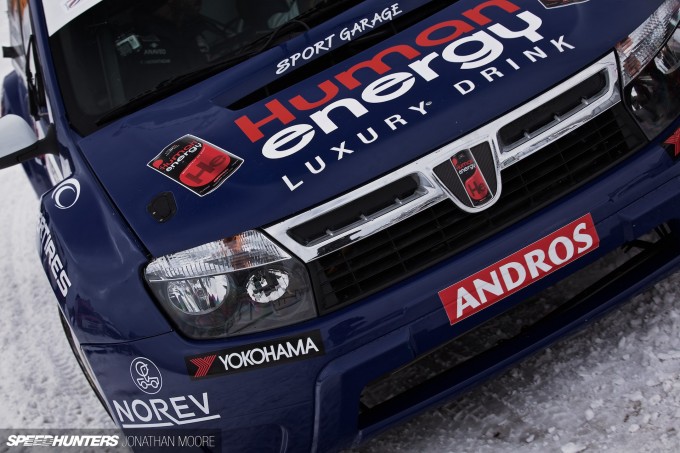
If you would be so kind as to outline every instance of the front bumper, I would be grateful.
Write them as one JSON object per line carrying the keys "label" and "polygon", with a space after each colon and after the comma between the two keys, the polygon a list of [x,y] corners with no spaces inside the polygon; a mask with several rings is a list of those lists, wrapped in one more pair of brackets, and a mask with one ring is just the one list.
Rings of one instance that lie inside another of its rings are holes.
{"label": "front bumper", "polygon": [[[587,185],[479,245],[349,307],[291,328],[229,340],[194,342],[172,333],[120,345],[82,345],[83,350],[116,422],[131,430],[142,426],[221,429],[223,446],[230,451],[332,451],[354,444],[425,409],[445,401],[592,320],[675,270],[680,265],[679,246],[675,232],[680,230],[680,169],[659,144],[654,142]],[[672,230],[660,253],[651,254],[640,266],[558,315],[518,337],[375,408],[360,415],[360,397],[365,386],[515,306],[580,269],[664,223]],[[600,247],[576,262],[451,327],[437,292],[588,213],[592,214],[600,240]],[[266,368],[253,367],[235,374],[192,380],[184,358],[319,330],[326,354]],[[130,363],[137,357],[150,358],[158,367],[164,379],[159,393],[151,395],[140,392],[131,378]],[[680,125],[680,121],[659,137],[666,138]]]}

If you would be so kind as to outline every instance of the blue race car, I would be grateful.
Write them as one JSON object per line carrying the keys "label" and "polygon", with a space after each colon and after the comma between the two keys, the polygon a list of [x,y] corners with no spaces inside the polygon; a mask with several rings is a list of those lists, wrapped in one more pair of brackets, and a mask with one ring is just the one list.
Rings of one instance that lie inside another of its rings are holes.
{"label": "blue race car", "polygon": [[[268,0],[260,2],[205,0],[10,0],[11,44],[2,50],[16,68],[3,83],[0,168],[22,163],[41,202],[37,241],[42,264],[55,293],[66,333],[83,371],[114,421],[125,433],[177,429],[217,431],[227,451],[334,451],[354,445],[425,409],[440,404],[591,321],[677,269],[680,262],[680,69],[680,0],[362,0]],[[448,348],[465,348],[463,334],[489,327],[503,317],[516,320],[502,338],[425,373],[411,373]],[[594,274],[558,303],[544,306],[530,302],[583,269]],[[628,256],[615,270],[596,265],[623,248]]]}

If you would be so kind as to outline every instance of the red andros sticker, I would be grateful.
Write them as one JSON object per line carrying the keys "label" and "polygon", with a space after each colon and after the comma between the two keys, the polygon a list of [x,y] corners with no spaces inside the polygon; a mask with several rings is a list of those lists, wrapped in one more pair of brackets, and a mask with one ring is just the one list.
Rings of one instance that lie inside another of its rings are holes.
{"label": "red andros sticker", "polygon": [[217,188],[240,167],[243,162],[241,158],[203,140],[191,135],[186,135],[168,146],[147,165],[160,172],[200,196],[204,196]]}
{"label": "red andros sticker", "polygon": [[599,246],[599,238],[590,213],[496,263],[439,292],[440,298],[452,325],[515,293],[587,254]]}

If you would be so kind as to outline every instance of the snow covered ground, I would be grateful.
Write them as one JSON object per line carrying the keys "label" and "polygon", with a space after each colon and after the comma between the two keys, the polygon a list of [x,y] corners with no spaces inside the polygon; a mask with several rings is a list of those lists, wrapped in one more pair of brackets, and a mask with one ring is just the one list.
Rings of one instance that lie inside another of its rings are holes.
{"label": "snow covered ground", "polygon": [[[578,336],[565,340],[442,408],[428,412],[368,443],[357,452],[600,452],[680,452],[680,274],[662,282],[615,313],[584,330]],[[0,295],[0,357],[0,428],[109,428],[113,425],[88,386],[72,356],[59,324],[56,304],[35,252],[35,230],[38,202],[19,167],[0,172]],[[0,21],[0,35],[5,44],[6,23]],[[10,69],[3,61],[0,68],[3,73]]]}

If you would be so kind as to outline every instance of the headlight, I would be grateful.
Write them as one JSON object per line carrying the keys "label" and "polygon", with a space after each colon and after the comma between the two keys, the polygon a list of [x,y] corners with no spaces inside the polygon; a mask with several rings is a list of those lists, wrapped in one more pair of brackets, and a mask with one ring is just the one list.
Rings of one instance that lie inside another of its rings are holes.
{"label": "headlight", "polygon": [[655,137],[676,119],[680,110],[680,32],[677,27],[680,16],[680,0],[666,0],[659,9],[627,38],[618,44],[616,48],[619,59],[624,89],[624,100],[642,128],[650,139]]}
{"label": "headlight", "polygon": [[303,321],[315,317],[316,313],[310,281],[305,267],[258,231],[250,231],[239,235],[153,260],[145,269],[145,277],[152,291],[165,310],[184,334],[192,338],[220,338],[267,330]]}

